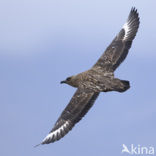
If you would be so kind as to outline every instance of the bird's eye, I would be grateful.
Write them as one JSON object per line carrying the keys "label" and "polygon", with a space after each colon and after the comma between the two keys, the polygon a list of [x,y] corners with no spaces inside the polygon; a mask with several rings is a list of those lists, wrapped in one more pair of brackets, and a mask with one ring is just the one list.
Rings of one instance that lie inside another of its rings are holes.
{"label": "bird's eye", "polygon": [[69,77],[65,80],[70,81],[71,79],[71,77]]}

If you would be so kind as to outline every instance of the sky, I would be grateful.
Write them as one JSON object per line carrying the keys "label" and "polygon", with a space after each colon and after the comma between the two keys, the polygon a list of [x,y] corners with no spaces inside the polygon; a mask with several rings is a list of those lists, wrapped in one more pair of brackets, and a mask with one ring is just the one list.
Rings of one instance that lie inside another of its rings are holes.
{"label": "sky", "polygon": [[[40,0],[1,0],[0,5],[0,106],[0,156],[8,156],[12,155],[17,156],[49,156],[53,155],[58,156],[66,155],[71,156],[88,155],[86,156],[105,155],[111,156],[118,155],[129,155],[127,154],[121,154],[123,144],[130,148],[131,144],[156,148],[156,99],[155,92],[156,86],[155,82],[156,78],[156,74],[155,70],[156,64],[156,49],[155,45],[156,37],[156,22],[155,18],[156,12],[155,8],[156,4],[155,0],[144,1],[140,0],[120,0],[116,1],[112,0],[107,1],[99,0],[94,1],[90,0],[81,0],[77,1],[67,0],[66,1]],[[76,89],[66,85],[61,85],[59,82],[69,76],[79,73],[88,69],[94,64],[119,31],[126,20],[132,6],[137,7],[140,17],[140,27],[132,46],[126,59],[116,71],[115,76],[123,80],[129,80],[131,84],[131,88],[127,91],[123,93],[113,92],[105,93],[101,93],[94,105],[84,118],[61,140],[52,144],[40,146],[36,148],[32,147],[41,142],[49,132],[63,110],[70,100]]]}

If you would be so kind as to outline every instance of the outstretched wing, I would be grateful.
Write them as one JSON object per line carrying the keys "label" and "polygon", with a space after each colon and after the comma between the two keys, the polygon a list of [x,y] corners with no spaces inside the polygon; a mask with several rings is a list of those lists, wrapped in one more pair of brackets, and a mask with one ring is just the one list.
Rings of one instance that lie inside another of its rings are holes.
{"label": "outstretched wing", "polygon": [[95,65],[94,64],[93,68],[101,68],[105,71],[112,72],[121,64],[126,57],[130,48],[132,44],[132,42],[135,37],[139,27],[139,16],[137,10],[134,8],[132,8],[130,12],[129,16],[126,23],[125,23],[123,27],[119,33],[112,42],[101,57],[99,59]]}
{"label": "outstretched wing", "polygon": [[94,103],[99,94],[100,93],[90,92],[85,92],[84,90],[78,89],[77,90],[72,98],[70,102],[64,110],[51,131],[45,138],[42,142],[41,144],[48,144],[56,141],[60,139],[66,135],[74,126],[88,111]]}

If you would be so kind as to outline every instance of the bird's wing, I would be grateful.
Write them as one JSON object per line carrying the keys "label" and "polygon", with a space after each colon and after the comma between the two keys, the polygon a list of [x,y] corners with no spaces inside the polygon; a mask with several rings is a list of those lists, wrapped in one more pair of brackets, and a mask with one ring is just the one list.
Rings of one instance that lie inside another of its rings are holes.
{"label": "bird's wing", "polygon": [[100,68],[104,70],[104,71],[108,71],[113,72],[123,61],[126,57],[131,46],[132,42],[135,37],[139,27],[139,16],[137,10],[134,8],[132,8],[128,17],[127,22],[126,22],[121,30],[109,46],[106,50],[93,67],[94,68]]}
{"label": "bird's wing", "polygon": [[99,94],[100,93],[90,92],[86,92],[86,91],[81,89],[77,89],[77,90],[71,100],[67,106],[64,110],[51,131],[45,138],[42,142],[41,144],[48,144],[56,141],[60,139],[66,135],[74,126],[88,111],[94,103]]}

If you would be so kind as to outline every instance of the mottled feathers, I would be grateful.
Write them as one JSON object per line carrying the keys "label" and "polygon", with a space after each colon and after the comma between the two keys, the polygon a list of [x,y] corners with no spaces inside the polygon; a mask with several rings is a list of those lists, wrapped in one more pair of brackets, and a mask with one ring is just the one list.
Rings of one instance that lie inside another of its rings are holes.
{"label": "mottled feathers", "polygon": [[137,32],[139,27],[139,17],[136,9],[134,8],[132,8],[126,23],[125,23],[123,27],[119,33],[112,42],[103,54],[99,59],[95,65],[94,64],[93,68],[101,68],[105,71],[108,71],[113,72],[123,61],[126,57],[131,46],[132,42],[132,41],[136,35]]}
{"label": "mottled feathers", "polygon": [[70,131],[77,122],[86,114],[93,104],[97,97],[98,97],[99,93],[90,92],[86,92],[83,90],[77,89],[76,93],[74,95],[69,103],[55,124],[53,129],[51,131],[45,138],[42,143],[43,144],[47,144],[55,141],[60,139],[61,138]]}
{"label": "mottled feathers", "polygon": [[132,8],[128,17],[127,21],[121,30],[114,39],[93,67],[89,70],[85,72],[79,74],[75,76],[69,77],[64,81],[61,81],[61,83],[65,83],[77,88],[78,88],[71,100],[58,119],[53,128],[50,132],[44,139],[41,144],[48,144],[56,141],[60,139],[66,135],[74,126],[77,122],[81,120],[82,118],[88,111],[91,108],[101,91],[105,92],[108,91],[114,91],[123,92],[130,88],[129,81],[114,78],[114,72],[117,67],[121,64],[126,57],[131,46],[133,40],[138,30],[139,26],[139,16],[137,10],[134,8]]}

